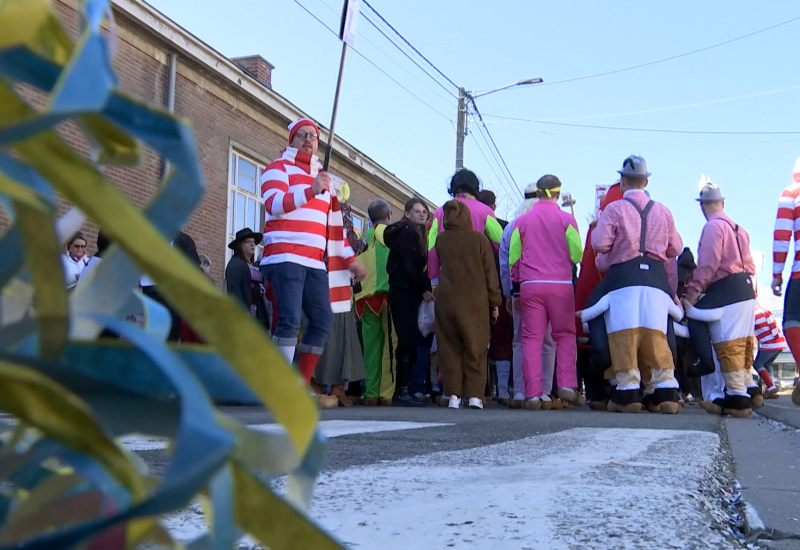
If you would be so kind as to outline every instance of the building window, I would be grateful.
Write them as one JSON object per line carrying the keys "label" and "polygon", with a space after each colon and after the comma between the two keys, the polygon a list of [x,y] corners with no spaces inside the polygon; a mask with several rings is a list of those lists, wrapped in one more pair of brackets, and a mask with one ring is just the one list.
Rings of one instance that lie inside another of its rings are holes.
{"label": "building window", "polygon": [[351,210],[351,215],[353,226],[362,237],[364,237],[364,216],[360,214],[354,210]]}
{"label": "building window", "polygon": [[[265,211],[263,201],[261,197],[259,180],[260,176],[266,165],[233,150],[231,154],[229,177],[229,197],[227,217],[227,230],[228,238],[226,243],[232,242],[237,231],[247,227],[257,232],[263,231],[265,219]],[[256,262],[260,259],[263,247],[259,245],[256,252]],[[232,255],[232,251],[226,247],[226,264]]]}

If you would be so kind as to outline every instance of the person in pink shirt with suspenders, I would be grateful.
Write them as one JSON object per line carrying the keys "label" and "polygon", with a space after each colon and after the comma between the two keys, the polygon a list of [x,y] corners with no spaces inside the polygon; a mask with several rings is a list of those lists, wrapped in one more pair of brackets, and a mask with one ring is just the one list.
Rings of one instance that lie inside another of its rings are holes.
{"label": "person in pink shirt with suspenders", "polygon": [[[724,198],[720,188],[709,181],[704,184],[697,199],[707,222],[703,229],[698,247],[697,264],[683,299],[688,319],[707,323],[712,349],[710,354],[703,354],[694,333],[692,336],[698,356],[707,362],[709,373],[702,376],[703,401],[700,406],[712,414],[729,414],[736,417],[748,417],[752,411],[752,393],[747,391],[751,381],[750,369],[754,358],[755,338],[754,334],[756,301],[752,276],[756,273],[750,250],[750,240],[746,231],[724,213]],[[695,331],[690,321],[690,332]]]}
{"label": "person in pink shirt with suspenders", "polygon": [[[644,158],[633,155],[623,161],[620,184],[623,197],[607,206],[600,216],[592,233],[591,244],[596,253],[596,266],[601,273],[606,273],[581,314],[584,323],[603,314],[608,336],[609,348],[616,384],[606,409],[613,412],[639,412],[645,406],[654,412],[673,414],[680,412],[678,386],[674,373],[673,357],[668,340],[672,319],[681,320],[683,312],[674,299],[677,282],[677,267],[675,259],[684,247],[671,213],[663,204],[653,201],[645,191],[650,174]],[[644,381],[648,390],[644,396],[640,387]]]}

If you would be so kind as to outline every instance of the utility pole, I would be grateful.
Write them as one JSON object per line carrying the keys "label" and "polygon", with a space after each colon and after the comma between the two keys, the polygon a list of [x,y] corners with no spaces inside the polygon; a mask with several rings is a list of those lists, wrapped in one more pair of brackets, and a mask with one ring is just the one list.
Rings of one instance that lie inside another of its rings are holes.
{"label": "utility pole", "polygon": [[476,98],[513,87],[540,83],[544,81],[540,78],[529,78],[495,89],[479,93],[471,93],[466,91],[463,87],[459,88],[457,120],[456,161],[456,171],[463,169],[464,145],[464,140],[467,133],[467,101],[474,102]]}
{"label": "utility pole", "polygon": [[456,171],[457,171],[463,168],[464,145],[464,141],[467,131],[466,125],[467,99],[467,93],[464,87],[459,88],[457,122],[456,161]]}

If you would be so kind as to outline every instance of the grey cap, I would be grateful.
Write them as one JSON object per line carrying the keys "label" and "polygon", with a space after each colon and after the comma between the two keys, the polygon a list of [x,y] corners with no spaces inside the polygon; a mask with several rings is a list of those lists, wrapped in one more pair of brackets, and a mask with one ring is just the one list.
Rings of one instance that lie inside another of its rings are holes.
{"label": "grey cap", "polygon": [[635,155],[631,155],[625,159],[623,163],[622,169],[617,171],[620,175],[637,178],[644,178],[648,177],[652,174],[647,171],[647,167],[646,160],[642,157]]}
{"label": "grey cap", "polygon": [[722,195],[720,187],[710,182],[707,182],[701,187],[699,196],[696,200],[699,202],[713,202],[725,200],[725,197]]}

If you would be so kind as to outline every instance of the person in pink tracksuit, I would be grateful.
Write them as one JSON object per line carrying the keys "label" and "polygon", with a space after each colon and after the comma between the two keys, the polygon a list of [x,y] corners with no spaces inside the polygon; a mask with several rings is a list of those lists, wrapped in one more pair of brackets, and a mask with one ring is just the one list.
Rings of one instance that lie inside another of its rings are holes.
{"label": "person in pink tracksuit", "polygon": [[542,349],[548,322],[552,325],[552,337],[556,344],[556,374],[559,398],[572,404],[581,404],[581,396],[577,393],[575,307],[572,281],[573,265],[581,260],[582,250],[576,219],[559,208],[561,182],[555,175],[545,175],[537,181],[539,200],[532,208],[515,221],[509,252],[515,309],[520,303],[522,317],[523,367],[526,399],[525,409],[540,410],[543,393],[542,380]]}

